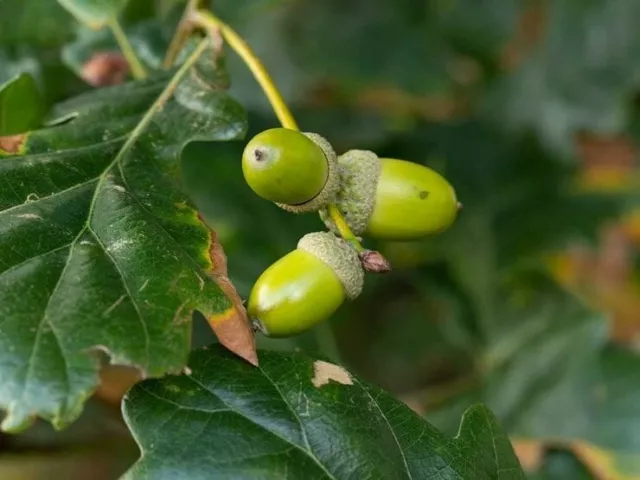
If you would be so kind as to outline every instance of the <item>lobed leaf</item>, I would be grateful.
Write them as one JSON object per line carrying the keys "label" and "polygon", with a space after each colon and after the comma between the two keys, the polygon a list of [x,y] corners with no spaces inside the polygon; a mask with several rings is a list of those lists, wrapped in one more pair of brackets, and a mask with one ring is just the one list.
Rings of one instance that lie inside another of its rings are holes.
{"label": "lobed leaf", "polygon": [[0,43],[7,45],[33,44],[42,45],[59,45],[70,37],[71,27],[73,23],[73,17],[66,12],[57,2],[37,0],[22,0],[18,1],[2,0],[0,4]]}
{"label": "lobed leaf", "polygon": [[22,133],[38,126],[44,114],[43,104],[43,100],[33,77],[27,73],[20,73],[0,86],[0,136]]}
{"label": "lobed leaf", "polygon": [[136,365],[146,377],[182,369],[189,354],[191,310],[198,309],[212,321],[233,318],[237,309],[217,284],[219,266],[211,258],[216,240],[183,191],[179,177],[181,152],[185,144],[194,139],[223,141],[243,137],[247,125],[243,109],[222,90],[207,88],[192,72],[179,86],[174,98],[165,103],[157,100],[171,78],[164,72],[146,80],[93,91],[57,105],[48,121],[49,127],[22,135],[0,161],[0,407],[8,411],[1,428],[8,431],[21,430],[35,414],[51,421],[59,429],[77,418],[84,401],[98,385],[98,363],[92,352],[107,351],[113,363]]}
{"label": "lobed leaf", "polygon": [[364,382],[339,366],[298,353],[261,352],[261,366],[256,370],[217,346],[194,351],[189,362],[191,374],[145,381],[135,386],[125,398],[123,407],[126,420],[142,450],[142,457],[124,477],[128,479],[283,478],[327,479],[368,478],[501,479],[523,479],[524,475],[507,437],[501,432],[492,414],[483,406],[474,406],[465,413],[457,437],[449,438],[424,421],[406,406],[378,388]]}

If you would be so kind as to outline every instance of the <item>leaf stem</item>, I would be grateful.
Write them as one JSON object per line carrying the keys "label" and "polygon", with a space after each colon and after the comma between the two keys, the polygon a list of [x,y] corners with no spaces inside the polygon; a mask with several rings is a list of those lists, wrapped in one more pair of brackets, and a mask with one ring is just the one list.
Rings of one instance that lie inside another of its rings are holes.
{"label": "leaf stem", "polygon": [[357,252],[361,252],[365,250],[358,239],[352,231],[341,213],[335,204],[329,204],[326,210],[328,214],[342,238],[353,246]]}
{"label": "leaf stem", "polygon": [[[220,31],[228,44],[242,59],[251,71],[263,90],[283,127],[295,130],[300,130],[287,105],[272,79],[264,66],[246,42],[230,27],[210,12],[206,10],[197,10],[192,12],[191,18],[193,22],[208,31]],[[326,209],[342,238],[350,243],[360,253],[365,250],[358,239],[351,230],[348,224],[336,206],[332,204]]]}
{"label": "leaf stem", "polygon": [[[105,173],[109,171],[113,166],[117,164],[136,141],[140,135],[152,120],[154,116],[167,102],[172,96],[180,82],[202,54],[208,45],[210,40],[205,39],[198,45],[194,51],[185,61],[172,77],[164,89],[147,111],[136,126],[132,131],[112,162],[106,168],[98,181],[95,192],[98,192],[106,177]],[[89,211],[93,211],[98,194],[94,194]]]}
{"label": "leaf stem", "polygon": [[[193,23],[201,27],[212,36],[219,32],[227,43],[242,59],[260,85],[282,126],[289,129],[299,131],[299,128],[289,108],[263,64],[242,37],[220,19],[208,10],[193,10],[190,16]],[[316,327],[315,332],[316,341],[319,348],[336,361],[340,362],[340,353],[330,324],[324,323]],[[327,211],[343,239],[347,241],[359,252],[365,250],[351,230],[341,213],[335,205],[329,205]]]}
{"label": "leaf stem", "polygon": [[168,69],[172,67],[176,59],[193,28],[193,23],[191,19],[193,14],[198,8],[202,0],[189,0],[185,8],[182,16],[180,20],[176,31],[167,50],[163,63],[163,69]]}
{"label": "leaf stem", "polygon": [[114,17],[109,22],[109,26],[118,44],[121,51],[128,63],[131,70],[132,74],[135,79],[143,79],[147,77],[147,72],[138,58],[118,20]]}
{"label": "leaf stem", "polygon": [[232,49],[241,57],[256,79],[265,93],[277,116],[279,121],[283,127],[295,130],[299,130],[298,126],[282,96],[264,66],[257,57],[246,42],[232,29],[209,11],[205,10],[198,10],[193,12],[192,17],[192,21],[206,30],[220,30],[224,38]]}

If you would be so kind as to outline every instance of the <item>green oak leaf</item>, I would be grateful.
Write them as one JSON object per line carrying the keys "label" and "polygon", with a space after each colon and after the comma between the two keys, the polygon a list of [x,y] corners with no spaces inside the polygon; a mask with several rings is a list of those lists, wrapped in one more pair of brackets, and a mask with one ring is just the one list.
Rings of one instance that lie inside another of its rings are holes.
{"label": "green oak leaf", "polygon": [[521,307],[513,309],[510,315],[511,325],[506,325],[480,360],[486,374],[477,387],[458,397],[449,398],[445,406],[428,414],[427,418],[448,431],[453,431],[458,414],[473,403],[482,402],[489,406],[510,434],[518,438],[559,443],[569,446],[576,442],[588,445],[599,455],[597,463],[608,470],[608,478],[636,478],[640,473],[640,396],[637,387],[640,383],[640,357],[634,352],[608,344],[607,324],[603,316],[582,305],[569,295],[542,289],[537,293],[520,292]]}
{"label": "green oak leaf", "polygon": [[479,404],[465,412],[457,437],[449,438],[424,421],[405,405],[378,388],[365,382],[338,366],[298,353],[260,351],[260,368],[253,368],[217,346],[194,350],[189,363],[191,374],[145,381],[135,386],[124,399],[123,408],[126,421],[142,451],[142,457],[125,476],[128,480],[142,478],[167,479],[249,478],[274,479],[288,478],[321,479],[374,478],[396,479],[524,479],[524,475],[507,437],[502,433],[491,412]]}
{"label": "green oak leaf", "polygon": [[8,411],[1,428],[12,432],[26,427],[33,416],[41,416],[62,429],[80,414],[83,402],[97,385],[98,364],[91,351],[107,351],[113,363],[134,364],[150,377],[181,369],[189,356],[192,309],[199,309],[206,317],[226,311],[232,304],[210,275],[214,267],[209,252],[214,238],[182,189],[179,175],[181,150],[190,140],[226,140],[242,138],[247,127],[243,109],[221,89],[207,88],[193,72],[179,84],[174,98],[165,102],[160,98],[172,77],[164,72],[145,80],[92,91],[57,105],[48,122],[49,127],[28,133],[14,155],[0,156],[0,407]]}
{"label": "green oak leaf", "polygon": [[[495,312],[504,302],[502,289],[506,280],[531,267],[544,265],[546,254],[566,248],[569,244],[594,242],[602,223],[615,220],[633,199],[632,195],[594,194],[576,189],[577,169],[542,147],[538,139],[531,136],[512,136],[476,118],[446,124],[426,122],[410,133],[399,136],[395,141],[376,149],[378,155],[396,157],[400,151],[403,158],[425,164],[441,173],[455,186],[457,197],[464,205],[463,212],[449,230],[420,242],[405,242],[404,246],[421,264],[434,266],[444,262],[462,291],[471,298],[477,321],[470,314],[466,316],[479,327],[480,339],[500,333],[500,329],[496,324],[503,320]],[[392,244],[390,260],[394,264]]]}
{"label": "green oak leaf", "polygon": [[[165,55],[177,26],[179,15],[173,15],[161,21],[155,19],[142,21],[132,25],[125,26],[124,30],[133,49],[143,65],[150,71],[161,70]],[[76,39],[63,46],[61,53],[62,61],[79,77],[83,78],[85,65],[97,55],[107,53],[119,54],[120,49],[110,29],[105,27],[97,30],[82,26],[78,30]],[[210,84],[223,88],[229,88],[229,81],[225,61],[225,56],[222,52],[216,57],[215,62],[211,62],[207,65],[200,65],[201,76],[205,76]],[[184,59],[195,47],[197,43],[196,38],[190,38],[178,56],[177,63]]]}
{"label": "green oak leaf", "polygon": [[74,21],[73,17],[55,1],[29,0],[0,0],[0,43],[4,45],[18,45],[33,44],[51,46],[61,44],[71,36],[72,28]]}
{"label": "green oak leaf", "polygon": [[58,48],[49,49],[25,44],[26,45],[0,47],[0,83],[6,82],[18,75],[24,73],[30,74],[35,81],[37,87],[42,96],[43,105],[41,105],[44,111],[48,111],[49,107],[56,102],[81,93],[84,86],[80,80],[64,66],[59,58]]}
{"label": "green oak leaf", "polygon": [[[238,291],[244,298],[248,296],[255,280],[272,263],[289,252],[301,236],[318,227],[316,215],[293,216],[270,202],[266,202],[251,190],[244,179],[241,163],[236,160],[241,158],[245,142],[228,142],[212,144],[207,142],[194,142],[185,149],[182,160],[182,170],[185,187],[198,210],[208,223],[215,226],[219,240],[224,246],[230,268],[229,275]],[[274,124],[261,125],[251,117],[248,138],[260,131],[255,126],[268,128]],[[211,168],[211,155],[216,157],[216,169]]]}
{"label": "green oak leaf", "polygon": [[515,71],[496,83],[484,100],[487,113],[498,121],[507,125],[534,129],[549,146],[563,152],[574,153],[574,133],[584,130],[609,135],[624,132],[628,117],[627,106],[630,98],[636,91],[636,79],[640,71],[640,63],[637,54],[640,44],[636,29],[636,20],[640,14],[640,3],[634,0],[563,0],[549,3],[548,8],[540,6],[544,13],[544,36],[537,41],[534,49]]}
{"label": "green oak leaf", "polygon": [[[119,48],[111,31],[107,28],[96,30],[85,27],[79,29],[76,39],[62,47],[61,57],[65,65],[75,72],[78,76],[82,77],[83,66],[96,54],[108,52],[119,53]],[[152,71],[160,68],[168,42],[155,22],[146,22],[140,26],[126,29],[127,36],[143,65]]]}
{"label": "green oak leaf", "polygon": [[0,136],[22,133],[38,126],[40,123],[44,114],[42,97],[34,79],[29,73],[20,73],[0,86]]}
{"label": "green oak leaf", "polygon": [[78,19],[78,20],[92,28],[100,28],[116,17],[124,8],[129,0],[58,0],[58,2]]}

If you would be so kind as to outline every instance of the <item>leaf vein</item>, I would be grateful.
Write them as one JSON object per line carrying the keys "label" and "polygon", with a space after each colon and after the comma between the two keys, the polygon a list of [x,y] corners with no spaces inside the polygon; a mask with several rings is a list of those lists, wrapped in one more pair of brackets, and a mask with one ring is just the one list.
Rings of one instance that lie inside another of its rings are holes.
{"label": "leaf vein", "polygon": [[26,202],[20,203],[4,210],[0,211],[0,217],[5,214],[9,213],[24,206],[37,204],[42,201],[56,197],[80,188],[84,187],[97,180],[100,177],[94,177],[86,181],[72,186],[66,189],[57,191],[57,192],[42,197],[38,197],[38,199]]}
{"label": "leaf vein", "polygon": [[297,413],[288,401],[278,386],[275,382],[266,372],[260,365],[258,367],[265,377],[274,387],[282,399],[284,403],[291,412],[296,419],[300,427],[301,433],[309,454],[311,457],[326,474],[331,478],[335,478],[322,464],[312,449],[308,439],[306,431],[303,423],[301,419]]}
{"label": "leaf vein", "polygon": [[[213,391],[208,388],[203,384],[197,380],[192,376],[188,376],[188,378],[209,393],[219,400],[224,404],[234,413],[244,418],[252,424],[257,426],[266,432],[278,438],[292,446],[295,449],[303,453],[308,455],[309,453],[293,442],[285,437],[279,434],[268,429],[262,425],[259,424],[242,412],[234,408],[226,402],[219,396]],[[327,477],[333,480],[337,480],[335,476],[330,475]],[[321,469],[325,472],[327,471],[324,468]]]}
{"label": "leaf vein", "polygon": [[139,307],[130,290],[120,266],[115,259],[106,248],[99,236],[87,225],[87,230],[92,234],[106,255],[110,260],[116,269],[122,282],[123,287],[135,310],[140,321],[145,340],[145,356],[144,369],[146,370],[148,367],[150,355],[150,338],[147,326],[145,322]]}
{"label": "leaf vein", "polygon": [[404,452],[396,435],[388,419],[382,410],[377,402],[366,388],[356,379],[355,380],[370,399],[373,404],[379,412],[389,429],[397,446],[409,479],[413,478],[407,461]]}

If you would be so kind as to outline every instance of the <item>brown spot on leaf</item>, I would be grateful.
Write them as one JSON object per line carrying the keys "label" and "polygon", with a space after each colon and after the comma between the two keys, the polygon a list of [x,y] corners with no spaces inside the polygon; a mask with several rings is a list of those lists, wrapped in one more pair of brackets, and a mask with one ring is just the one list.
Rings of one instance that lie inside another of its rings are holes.
{"label": "brown spot on leaf", "polygon": [[[210,229],[210,243],[209,255],[212,265],[211,275],[221,289],[232,302],[232,306],[224,312],[208,316],[208,322],[223,346],[253,365],[258,366],[258,360],[254,333],[241,298],[227,275],[227,260],[222,246],[218,240],[217,234]],[[200,220],[206,225],[203,218],[199,216]]]}
{"label": "brown spot on leaf", "polygon": [[81,77],[89,84],[94,87],[98,87],[119,84],[124,82],[129,72],[129,66],[126,60],[120,52],[97,52],[83,66],[81,72]]}
{"label": "brown spot on leaf", "polygon": [[28,133],[19,134],[6,136],[0,136],[0,150],[6,153],[13,154],[19,153],[26,140]]}
{"label": "brown spot on leaf", "polygon": [[313,365],[314,375],[311,381],[314,386],[318,388],[329,383],[330,380],[345,385],[354,385],[350,374],[342,367],[334,364],[319,360],[316,360]]}

